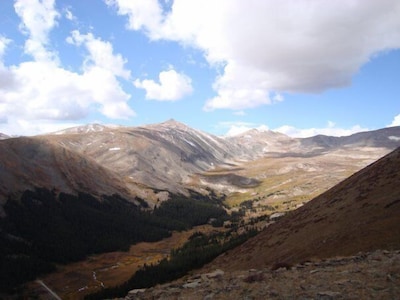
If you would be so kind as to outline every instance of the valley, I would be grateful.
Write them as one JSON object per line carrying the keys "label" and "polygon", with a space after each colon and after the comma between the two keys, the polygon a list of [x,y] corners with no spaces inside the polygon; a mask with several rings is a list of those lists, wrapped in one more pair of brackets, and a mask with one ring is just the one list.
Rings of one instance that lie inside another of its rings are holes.
{"label": "valley", "polygon": [[[251,209],[246,210],[247,215],[252,217],[274,211],[285,212],[297,208],[359,170],[388,153],[386,148],[359,148],[340,149],[310,156],[288,155],[265,155],[265,157],[256,159],[252,161],[239,163],[233,167],[218,168],[193,176],[193,182],[209,187],[226,194],[225,204],[234,210],[241,208],[246,209],[240,204],[251,201]],[[233,177],[233,173],[238,180],[228,180]]]}
{"label": "valley", "polygon": [[[27,279],[20,278],[19,270],[34,265],[30,279],[38,278],[64,299],[81,299],[85,295],[126,282],[141,266],[157,263],[183,244],[196,232],[207,234],[232,231],[243,233],[256,229],[262,232],[229,253],[236,253],[234,259],[222,255],[206,267],[207,271],[217,268],[228,270],[244,269],[277,262],[277,252],[295,258],[294,252],[303,253],[303,260],[311,255],[308,249],[293,249],[319,230],[306,226],[306,233],[296,234],[305,224],[325,224],[320,234],[343,229],[338,225],[325,225],[326,215],[338,213],[338,220],[330,220],[328,224],[340,224],[343,206],[324,213],[324,205],[312,205],[327,193],[375,162],[400,146],[400,127],[392,127],[345,137],[318,136],[302,139],[292,138],[275,132],[254,130],[232,137],[217,137],[191,128],[172,119],[163,123],[137,127],[108,127],[94,124],[36,137],[6,138],[0,141],[0,233],[3,270],[1,275],[5,279],[15,275],[17,286],[7,285],[15,293],[46,298],[47,290],[34,279],[21,288],[17,285]],[[349,195],[348,206],[353,207],[351,201],[367,197],[373,186],[368,181],[354,190],[351,184],[347,184],[343,195]],[[375,222],[377,210],[371,210],[365,222],[386,226]],[[302,222],[298,212],[308,211],[309,207],[317,207],[307,215],[310,220]],[[393,190],[390,195],[396,198],[397,188],[395,179],[381,184],[389,184]],[[371,202],[356,208],[360,217]],[[346,255],[353,252],[335,252],[339,247],[325,255]],[[360,238],[354,233],[350,240]],[[327,202],[336,196],[329,194]],[[374,179],[389,180],[385,176]],[[371,246],[368,251],[377,249]]]}

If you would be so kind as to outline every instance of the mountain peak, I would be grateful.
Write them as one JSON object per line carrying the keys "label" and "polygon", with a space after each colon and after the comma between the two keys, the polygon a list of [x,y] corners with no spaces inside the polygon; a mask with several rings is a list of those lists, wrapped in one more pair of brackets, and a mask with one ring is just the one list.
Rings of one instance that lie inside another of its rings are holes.
{"label": "mountain peak", "polygon": [[[158,127],[170,129],[176,129],[187,130],[191,128],[187,125],[176,120],[171,118],[171,119],[168,120],[157,124],[148,125],[151,127]],[[147,125],[146,127],[148,127]]]}
{"label": "mountain peak", "polygon": [[175,120],[175,119],[172,118],[160,124],[172,126],[183,126],[187,127],[188,126],[184,124]]}

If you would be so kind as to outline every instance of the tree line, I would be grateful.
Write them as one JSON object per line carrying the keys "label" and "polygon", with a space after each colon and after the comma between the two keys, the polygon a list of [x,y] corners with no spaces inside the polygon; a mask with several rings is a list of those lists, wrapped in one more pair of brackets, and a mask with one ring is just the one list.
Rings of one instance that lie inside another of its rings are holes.
{"label": "tree line", "polygon": [[101,253],[113,251],[127,251],[131,245],[142,241],[151,242],[160,240],[171,235],[172,230],[185,230],[197,225],[206,223],[210,218],[221,219],[227,219],[227,214],[223,208],[214,203],[215,199],[209,199],[205,196],[194,195],[202,199],[194,199],[180,195],[172,195],[170,200],[163,202],[154,212],[144,209],[145,203],[142,199],[136,199],[139,205],[122,198],[118,195],[104,196],[99,200],[89,194],[81,193],[74,195],[63,193],[58,194],[51,190],[43,188],[37,188],[33,191],[27,190],[17,199],[10,198],[4,206],[6,217],[0,219],[0,291],[14,292],[18,285],[33,279],[42,274],[55,271],[55,264],[65,264],[83,259],[91,254]]}

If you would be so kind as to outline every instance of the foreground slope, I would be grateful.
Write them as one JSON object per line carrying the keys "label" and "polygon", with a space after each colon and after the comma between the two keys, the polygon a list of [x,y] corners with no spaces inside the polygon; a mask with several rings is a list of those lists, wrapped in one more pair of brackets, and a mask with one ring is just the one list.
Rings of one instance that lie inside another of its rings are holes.
{"label": "foreground slope", "polygon": [[220,257],[212,263],[212,268],[220,267],[230,270],[235,270],[259,267],[282,263],[291,264],[314,258],[324,258],[342,255],[351,255],[361,251],[372,251],[378,249],[400,249],[400,229],[398,225],[400,221],[400,147],[398,149],[365,168],[324,193],[269,227],[257,236],[231,252]]}

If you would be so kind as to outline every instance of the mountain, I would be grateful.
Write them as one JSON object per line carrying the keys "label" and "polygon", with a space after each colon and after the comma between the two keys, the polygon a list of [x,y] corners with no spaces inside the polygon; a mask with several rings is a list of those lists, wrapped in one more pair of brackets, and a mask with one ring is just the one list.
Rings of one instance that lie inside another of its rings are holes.
{"label": "mountain", "polygon": [[66,148],[92,158],[98,163],[123,177],[127,181],[135,181],[160,190],[167,190],[173,192],[188,193],[184,186],[191,174],[204,171],[211,168],[215,165],[220,165],[231,161],[243,152],[239,146],[234,145],[223,139],[191,128],[173,120],[162,123],[140,127],[127,127],[113,128],[101,127],[96,131],[92,131],[82,134],[75,134],[88,130],[84,128],[78,128],[65,131],[63,134],[49,135],[45,138]]}
{"label": "mountain", "polygon": [[[153,205],[159,200],[167,199],[169,193],[189,195],[190,188],[206,195],[210,188],[222,193],[245,192],[242,197],[247,197],[247,192],[258,185],[274,197],[283,192],[278,187],[281,182],[291,181],[293,186],[286,186],[287,197],[297,193],[303,184],[307,184],[309,188],[302,188],[303,193],[318,193],[331,186],[400,145],[400,126],[356,134],[346,137],[336,137],[318,136],[305,139],[291,138],[283,134],[270,131],[261,131],[254,129],[233,137],[218,137],[189,127],[174,120],[170,120],[162,123],[138,127],[105,126],[97,124],[90,124],[32,138],[15,138],[2,141],[4,150],[0,158],[3,163],[1,173],[3,184],[0,189],[0,203],[5,203],[8,194],[34,186],[56,188],[66,192],[75,192],[79,182],[85,183],[84,190],[107,194],[114,193],[122,187],[121,195],[137,195]],[[315,184],[303,180],[299,182],[290,177],[292,170],[297,170],[315,178]],[[257,164],[257,170],[247,172],[242,171],[252,164]],[[34,153],[40,156],[40,161],[31,153],[36,146],[38,150]],[[82,169],[82,161],[89,162],[89,167]],[[270,180],[275,174],[280,175],[274,182]],[[42,175],[34,176],[36,170],[40,170]],[[66,182],[64,172],[70,174]],[[276,181],[277,190],[271,190]],[[68,172],[61,168],[72,168]],[[204,176],[205,172],[213,172]],[[46,154],[41,155],[42,149]]]}
{"label": "mountain", "polygon": [[[0,141],[0,270],[0,290],[34,278],[39,274],[54,269],[54,263],[65,263],[78,260],[94,253],[129,249],[129,245],[143,241],[155,241],[167,237],[175,230],[182,230],[214,220],[221,224],[229,218],[221,203],[231,211],[241,212],[243,203],[249,206],[247,218],[293,209],[391,150],[400,145],[400,126],[341,138],[319,137],[304,139],[294,139],[278,133],[253,130],[235,137],[221,138],[189,127],[172,119],[163,123],[137,127],[120,127],[96,125],[81,126],[52,134],[30,137],[9,138]],[[272,243],[284,257],[275,257],[274,261],[289,261],[292,256],[297,260],[296,252],[286,252],[313,234],[314,225],[322,224],[337,209],[363,212],[367,207],[377,214],[379,205],[372,201],[359,208],[343,199],[344,206],[328,211],[330,203],[321,206],[326,210],[311,209],[311,215],[304,214],[305,223],[293,227],[294,233],[303,227],[311,229],[300,236],[290,235],[273,224],[277,237],[264,242],[260,236],[260,247],[256,241],[255,249],[245,248],[244,252],[258,251],[248,259],[252,263],[265,263],[265,243]],[[248,257],[239,249],[232,266],[239,265]],[[375,187],[372,183],[362,183],[361,195]],[[349,213],[345,218],[353,220],[360,216]],[[392,209],[398,206],[395,202],[383,204]],[[324,227],[314,234],[321,239]],[[338,246],[329,242],[334,238],[327,238],[324,244]],[[366,221],[366,230],[373,231],[368,225],[373,221]],[[341,219],[333,219],[333,224],[340,224]],[[286,248],[277,247],[289,241]],[[295,212],[293,220],[301,219]],[[29,274],[21,270],[32,270]],[[393,167],[388,163],[387,170]]]}
{"label": "mountain", "polygon": [[226,270],[235,270],[267,267],[275,264],[290,265],[311,259],[353,255],[361,251],[367,252],[379,249],[400,249],[400,229],[398,225],[400,221],[400,147],[394,151],[345,180],[270,226],[257,236],[227,254],[221,256],[213,262],[210,268],[222,268]]}
{"label": "mountain", "polygon": [[[216,149],[217,143],[200,134],[192,133],[193,139],[185,142],[197,157],[187,157],[170,139],[175,138],[166,125],[157,130],[144,128],[126,129],[103,128],[99,131],[75,131],[45,136],[12,138],[0,141],[0,299],[3,291],[12,292],[19,285],[38,276],[55,270],[55,264],[64,264],[84,259],[89,255],[114,251],[127,251],[133,243],[158,241],[171,235],[173,231],[181,231],[216,220],[222,223],[228,216],[215,195],[203,195],[176,185],[183,193],[174,193],[174,187],[165,191],[163,187],[157,189],[158,182],[173,182],[168,176],[164,181],[153,179],[151,169],[156,177],[159,166],[154,160],[154,155],[163,155],[162,162],[168,163],[172,171],[177,172],[174,165],[180,160],[184,168],[185,164],[193,170],[201,170],[207,161],[219,162],[219,158],[203,149],[211,142]],[[131,168],[139,174],[143,172],[155,186],[151,187],[145,184],[145,175],[136,181],[136,173],[128,172]],[[137,159],[141,165],[137,166],[129,159]],[[150,211],[156,203],[158,210]],[[184,129],[177,129],[173,132],[179,132]]]}
{"label": "mountain", "polygon": [[253,129],[231,137],[225,138],[232,143],[240,145],[245,148],[247,153],[261,157],[267,155],[281,155],[285,156],[292,155],[298,155],[308,156],[322,153],[328,151],[332,151],[340,148],[345,149],[364,148],[368,147],[375,148],[384,148],[392,150],[400,145],[400,126],[395,126],[381,129],[357,133],[347,136],[336,137],[334,136],[318,135],[306,138],[292,138],[277,132]]}
{"label": "mountain", "polygon": [[313,137],[300,139],[301,146],[308,148],[313,147],[316,149],[324,150],[342,147],[379,147],[383,148],[392,149],[398,147],[400,139],[400,131],[398,126],[396,127],[390,127],[372,131],[362,132],[357,133],[349,136],[338,137],[334,137],[322,135],[318,135]]}
{"label": "mountain", "polygon": [[2,209],[9,196],[13,195],[17,197],[22,194],[25,190],[32,190],[36,187],[42,187],[52,189],[58,192],[62,192],[74,194],[81,192],[89,193],[95,196],[118,194],[129,199],[133,199],[136,195],[133,191],[140,190],[127,185],[119,175],[100,165],[88,156],[84,156],[41,137],[21,137],[19,138],[12,138],[0,141],[0,215],[4,214]]}
{"label": "mountain", "polygon": [[281,133],[276,132],[268,130],[251,129],[251,130],[245,132],[234,136],[228,137],[226,139],[233,144],[240,145],[247,155],[247,158],[253,159],[257,157],[261,157],[269,153],[282,152],[291,152],[299,150],[300,143],[297,139],[289,137]]}

